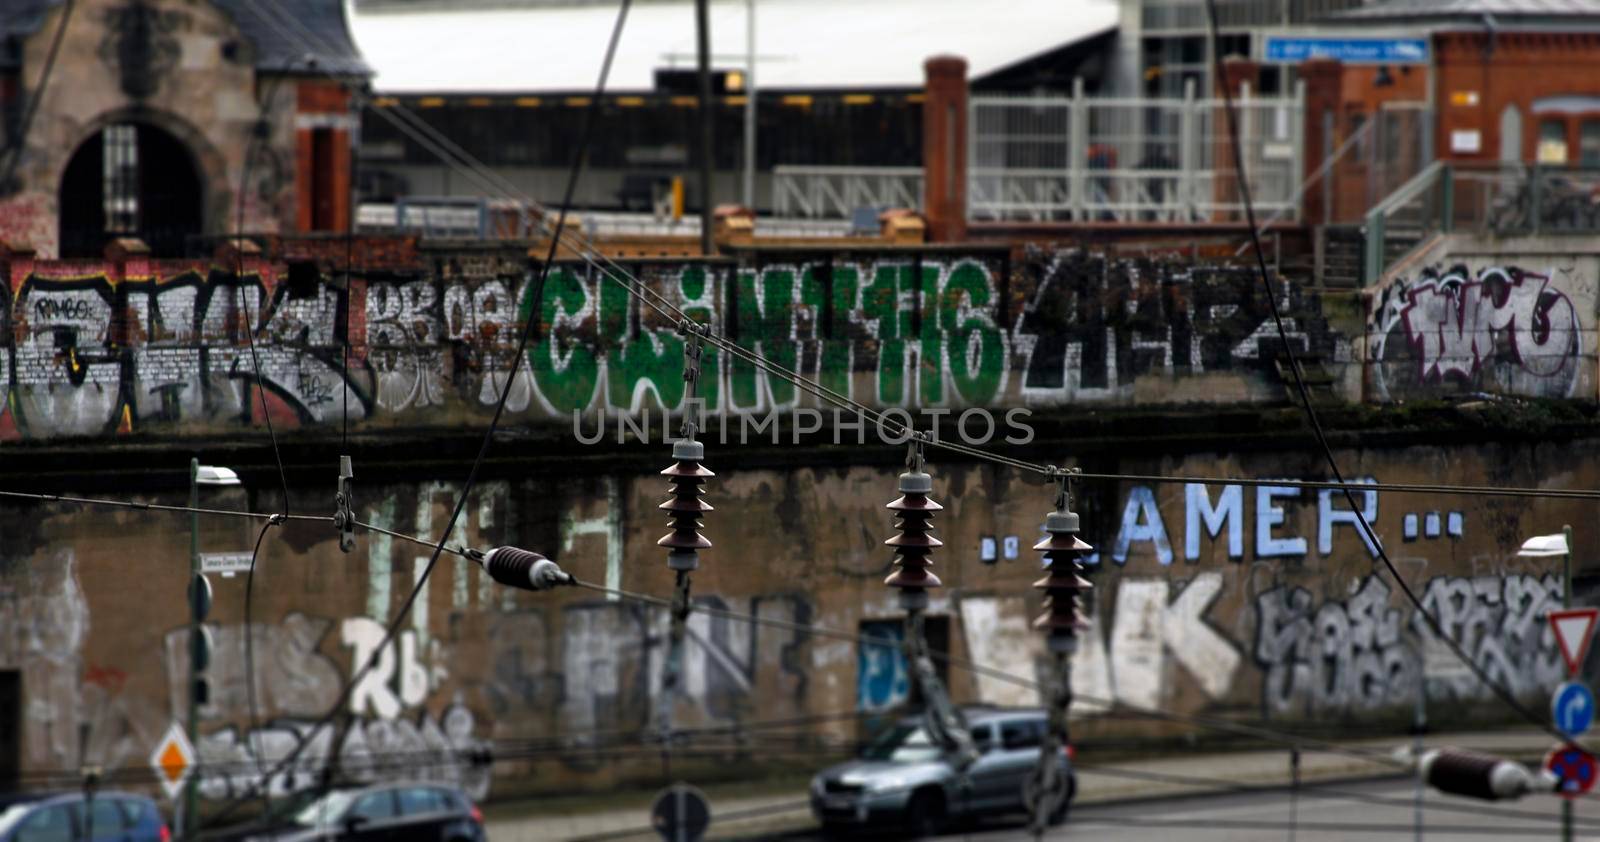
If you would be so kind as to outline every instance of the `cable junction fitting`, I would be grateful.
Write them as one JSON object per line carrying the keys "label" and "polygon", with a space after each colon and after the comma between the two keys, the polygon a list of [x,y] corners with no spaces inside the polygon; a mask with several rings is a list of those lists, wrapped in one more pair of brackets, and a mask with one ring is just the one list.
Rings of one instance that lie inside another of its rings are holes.
{"label": "cable junction fitting", "polygon": [[885,506],[896,513],[895,526],[899,533],[884,543],[896,549],[893,572],[885,579],[885,586],[899,589],[899,605],[908,612],[920,612],[928,606],[927,589],[941,587],[942,583],[930,570],[929,556],[943,543],[931,535],[931,518],[944,507],[928,497],[932,490],[931,477],[923,471],[924,463],[921,441],[913,439],[908,448],[907,471],[899,475],[898,488],[901,496]]}
{"label": "cable junction fitting", "polygon": [[1555,792],[1561,782],[1555,775],[1545,770],[1534,772],[1519,764],[1501,757],[1453,748],[1444,748],[1423,753],[1418,760],[1418,772],[1429,786],[1440,791],[1485,800],[1517,799],[1527,794]]}
{"label": "cable junction fitting", "polygon": [[941,748],[954,767],[963,777],[978,755],[965,719],[951,701],[935,669],[926,641],[923,613],[929,603],[927,589],[941,586],[940,580],[928,570],[931,565],[927,557],[943,543],[931,535],[931,518],[944,507],[928,497],[932,490],[931,477],[925,472],[922,435],[914,432],[907,449],[906,471],[900,475],[897,488],[902,495],[885,507],[896,513],[895,526],[900,533],[884,542],[896,549],[894,571],[885,580],[885,585],[899,590],[899,604],[906,611],[904,652],[911,674],[926,704],[922,719],[931,739]]}
{"label": "cable junction fitting", "polygon": [[353,471],[351,456],[341,455],[339,462],[339,474],[335,499],[335,510],[332,523],[339,534],[339,545],[342,552],[349,553],[355,548],[355,529],[357,521],[353,511],[353,491],[352,487]]}
{"label": "cable junction fitting", "polygon": [[1065,768],[1069,743],[1068,716],[1071,700],[1071,657],[1078,647],[1077,634],[1090,626],[1082,615],[1081,595],[1093,587],[1082,575],[1081,557],[1093,548],[1078,537],[1080,518],[1071,508],[1071,485],[1078,471],[1051,469],[1058,483],[1054,512],[1047,514],[1044,530],[1048,535],[1033,547],[1044,554],[1045,576],[1032,585],[1044,592],[1043,611],[1033,625],[1046,632],[1049,651],[1054,655],[1055,674],[1043,689],[1049,718],[1049,730],[1041,744],[1038,762],[1025,787],[1031,816],[1030,831],[1040,839],[1048,827],[1063,820],[1071,792],[1071,779]]}
{"label": "cable junction fitting", "polygon": [[704,444],[694,440],[696,430],[694,410],[703,353],[702,328],[687,318],[678,324],[679,333],[685,335],[683,374],[686,409],[682,427],[682,438],[672,448],[674,464],[659,473],[669,479],[671,497],[657,507],[668,513],[672,531],[658,540],[657,545],[668,548],[668,567],[675,573],[675,587],[671,604],[668,649],[662,672],[662,690],[657,708],[658,727],[662,741],[664,766],[670,766],[670,754],[673,744],[673,715],[677,689],[681,676],[688,617],[691,610],[691,573],[698,568],[700,550],[710,548],[713,544],[697,531],[704,525],[699,518],[714,508],[702,499],[703,487],[714,474],[703,466]]}
{"label": "cable junction fitting", "polygon": [[481,565],[497,583],[515,588],[533,591],[542,591],[576,584],[574,577],[562,570],[559,565],[542,555],[516,547],[504,546],[493,549],[482,556]]}

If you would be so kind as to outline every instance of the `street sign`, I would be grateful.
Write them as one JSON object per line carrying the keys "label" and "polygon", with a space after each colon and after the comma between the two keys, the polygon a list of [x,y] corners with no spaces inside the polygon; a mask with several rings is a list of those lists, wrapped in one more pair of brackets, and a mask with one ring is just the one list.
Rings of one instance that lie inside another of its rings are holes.
{"label": "street sign", "polygon": [[1588,731],[1593,724],[1595,709],[1595,698],[1587,686],[1579,682],[1572,681],[1564,683],[1558,687],[1552,697],[1552,719],[1558,729],[1569,737],[1576,737]]}
{"label": "street sign", "polygon": [[664,789],[656,799],[651,810],[652,826],[665,842],[697,842],[702,838],[709,826],[711,817],[708,802],[700,791],[685,783],[678,783]]}
{"label": "street sign", "polygon": [[1548,617],[1570,675],[1577,675],[1587,655],[1596,627],[1596,621],[1600,616],[1600,609],[1590,607],[1549,612]]}
{"label": "street sign", "polygon": [[1579,797],[1589,792],[1595,785],[1597,776],[1596,763],[1594,756],[1580,748],[1569,744],[1561,744],[1552,749],[1545,759],[1544,767],[1555,775],[1559,781],[1557,792],[1564,797],[1571,799]]}
{"label": "street sign", "polygon": [[150,758],[150,762],[163,789],[169,799],[175,799],[181,791],[195,764],[195,752],[183,730],[175,721],[156,746]]}
{"label": "street sign", "polygon": [[201,571],[206,573],[219,572],[225,577],[232,577],[237,573],[248,571],[252,555],[248,552],[218,552],[200,554]]}
{"label": "street sign", "polygon": [[1320,38],[1270,36],[1266,39],[1264,55],[1267,62],[1299,62],[1314,58],[1332,59],[1347,64],[1425,64],[1429,62],[1429,48],[1427,39],[1415,38]]}

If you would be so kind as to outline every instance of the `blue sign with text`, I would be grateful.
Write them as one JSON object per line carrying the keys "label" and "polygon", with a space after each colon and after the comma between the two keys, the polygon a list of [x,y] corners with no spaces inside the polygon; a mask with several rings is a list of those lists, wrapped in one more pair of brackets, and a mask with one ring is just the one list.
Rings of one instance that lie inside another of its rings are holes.
{"label": "blue sign with text", "polygon": [[1586,685],[1578,682],[1566,682],[1559,686],[1552,697],[1552,715],[1554,723],[1559,730],[1570,737],[1578,736],[1588,731],[1593,723],[1595,711],[1595,700],[1593,694]]}
{"label": "blue sign with text", "polygon": [[1271,62],[1297,62],[1313,58],[1326,58],[1354,64],[1426,64],[1429,60],[1429,47],[1426,39],[1318,38],[1294,37],[1269,37],[1266,41],[1265,60]]}

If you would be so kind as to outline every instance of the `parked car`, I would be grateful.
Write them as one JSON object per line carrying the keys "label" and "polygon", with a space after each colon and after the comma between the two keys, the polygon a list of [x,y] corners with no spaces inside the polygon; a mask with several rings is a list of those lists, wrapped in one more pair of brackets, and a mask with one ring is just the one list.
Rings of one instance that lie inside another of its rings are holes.
{"label": "parked car", "polygon": [[81,792],[23,797],[6,805],[0,815],[0,842],[84,842],[91,839],[95,842],[171,842],[171,833],[154,801],[144,796],[114,791],[103,791],[95,794],[90,807]]}
{"label": "parked car", "polygon": [[312,842],[316,840],[338,839],[350,842],[487,842],[482,812],[463,792],[452,786],[417,782],[400,782],[353,788],[334,789],[300,807],[284,822],[230,837],[248,842]]}
{"label": "parked car", "polygon": [[[895,824],[915,835],[931,835],[956,818],[1027,810],[1023,789],[1037,764],[1041,742],[1047,731],[1047,715],[1041,710],[970,709],[965,713],[980,756],[963,777],[946,759],[917,718],[904,719],[871,743],[858,759],[829,768],[813,778],[810,797],[813,813],[827,830],[883,824]],[[1052,825],[1064,822],[1076,787],[1069,746],[1058,759],[1068,784],[1067,797],[1050,817]]]}

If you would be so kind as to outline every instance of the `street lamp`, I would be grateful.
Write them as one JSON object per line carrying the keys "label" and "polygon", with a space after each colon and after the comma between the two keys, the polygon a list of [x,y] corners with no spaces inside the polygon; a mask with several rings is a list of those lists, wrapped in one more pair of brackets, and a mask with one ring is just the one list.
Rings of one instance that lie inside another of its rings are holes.
{"label": "street lamp", "polygon": [[[1571,566],[1572,527],[1564,524],[1562,533],[1537,536],[1525,540],[1517,554],[1520,558],[1547,558],[1557,556],[1563,557],[1563,608],[1570,608],[1572,599]],[[1561,798],[1562,840],[1573,840],[1573,805],[1571,799]]]}
{"label": "street lamp", "polygon": [[[199,464],[198,459],[191,457],[189,502],[191,531],[190,572],[188,585],[189,617],[189,685],[186,735],[191,746],[197,746],[198,707],[209,699],[209,686],[204,683],[200,672],[207,666],[200,661],[209,661],[210,649],[201,627],[210,607],[210,586],[200,569],[199,540],[199,490],[201,486],[212,487],[237,486],[241,484],[236,472],[229,468]],[[191,834],[194,828],[198,777],[191,772],[184,785],[183,815],[182,825],[185,837]]]}

